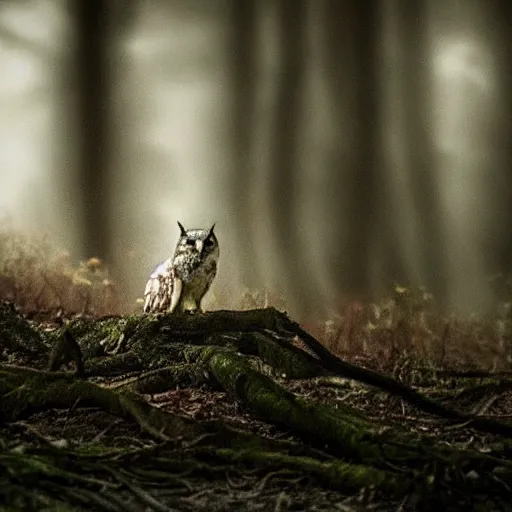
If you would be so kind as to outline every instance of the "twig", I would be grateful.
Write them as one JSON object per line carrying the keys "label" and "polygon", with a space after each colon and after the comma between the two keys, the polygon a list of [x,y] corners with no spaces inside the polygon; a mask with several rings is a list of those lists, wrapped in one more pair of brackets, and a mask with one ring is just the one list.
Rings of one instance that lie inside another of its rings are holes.
{"label": "twig", "polygon": [[92,444],[97,442],[110,430],[115,426],[120,425],[118,424],[123,423],[123,419],[117,419],[111,423],[102,431],[95,436],[88,444]]}

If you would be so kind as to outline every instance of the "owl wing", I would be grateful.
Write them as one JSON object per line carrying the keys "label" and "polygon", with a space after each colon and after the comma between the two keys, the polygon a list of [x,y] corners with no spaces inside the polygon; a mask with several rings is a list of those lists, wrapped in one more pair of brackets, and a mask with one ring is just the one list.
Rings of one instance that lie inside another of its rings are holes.
{"label": "owl wing", "polygon": [[183,289],[183,283],[181,279],[176,276],[173,282],[174,287],[171,299],[170,307],[169,311],[172,312],[175,310],[178,303],[181,297],[181,296]]}
{"label": "owl wing", "polygon": [[162,312],[168,310],[170,306],[174,287],[174,281],[175,277],[171,259],[170,258],[158,266],[150,276],[145,288],[144,297],[144,312]]}

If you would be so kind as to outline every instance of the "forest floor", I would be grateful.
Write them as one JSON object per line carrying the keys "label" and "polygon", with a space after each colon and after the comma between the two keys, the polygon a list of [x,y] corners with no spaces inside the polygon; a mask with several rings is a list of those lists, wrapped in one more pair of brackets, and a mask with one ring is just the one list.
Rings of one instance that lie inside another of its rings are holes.
{"label": "forest floor", "polygon": [[[474,510],[484,512],[512,510],[512,307],[512,280],[497,275],[497,304],[489,315],[464,319],[434,311],[432,298],[425,290],[395,286],[387,299],[375,304],[347,303],[326,320],[301,325],[342,362],[375,372],[441,405],[466,415],[462,421],[427,413],[398,394],[356,378],[348,379],[339,371],[313,378],[291,379],[273,373],[272,380],[309,404],[325,404],[331,412],[351,405],[356,426],[358,413],[378,426],[377,432],[368,432],[368,439],[390,449],[389,433],[403,433],[406,439],[424,439],[462,458],[445,460],[422,452],[424,445],[418,446],[418,461],[381,458],[375,466],[362,456],[360,464],[314,439],[306,439],[275,421],[264,421],[232,394],[208,385],[168,385],[165,392],[142,396],[151,406],[204,424],[216,419],[236,431],[306,447],[312,457],[289,456],[286,468],[278,466],[283,459],[266,460],[260,465],[243,460],[218,459],[219,451],[209,459],[187,459],[195,445],[178,439],[164,441],[128,415],[111,414],[102,407],[86,407],[78,401],[64,408],[48,408],[7,422],[0,416],[0,512],[21,510],[176,511],[387,511]],[[98,257],[72,266],[68,252],[56,252],[47,242],[0,231],[0,299],[15,303],[38,333],[57,331],[56,310],[96,312],[97,316],[125,311],[117,299],[122,295]],[[26,359],[10,351],[5,339],[0,337],[0,406],[14,403],[24,384],[11,386],[11,365],[27,366]],[[391,475],[394,481],[410,479],[415,486],[400,494],[385,492],[379,484],[348,485],[367,475],[361,468]],[[232,307],[237,310],[285,306],[279,298],[260,291],[248,293]],[[112,389],[118,377],[88,377],[87,381]],[[348,461],[347,474],[325,472],[327,468]],[[43,359],[28,365],[39,370],[47,370],[49,345]],[[466,467],[492,467],[487,475]],[[274,445],[264,454],[283,455]],[[348,421],[328,412],[344,428]],[[364,453],[366,438],[356,437]],[[18,337],[23,346],[25,329]],[[299,340],[297,346],[311,353]],[[306,461],[309,473],[302,471]]]}
{"label": "forest floor", "polygon": [[[256,469],[242,464],[215,475],[188,475],[185,470],[171,486],[157,485],[149,492],[127,487],[125,499],[133,511],[156,510],[253,511],[262,510],[283,511],[385,511],[430,510],[428,503],[417,502],[409,496],[393,500],[370,486],[345,492],[331,489],[320,481],[293,471]],[[431,437],[436,443],[484,453],[509,451],[502,436],[479,432],[471,427],[471,422],[455,422],[424,413],[397,397],[347,379],[318,377],[313,379],[290,380],[280,379],[280,384],[298,396],[335,407],[339,404],[347,404],[382,424],[384,429],[399,429]],[[444,405],[478,416],[506,421],[512,420],[512,386],[507,386],[512,373],[475,370],[474,366],[444,366],[442,375],[434,375],[432,369],[420,366],[425,361],[396,352],[385,358],[346,352],[341,359],[403,381],[414,382],[414,388]],[[11,422],[2,428],[2,437],[8,448],[19,446],[43,447],[47,445],[60,447],[93,445],[100,442],[111,447],[148,451],[158,448],[158,441],[142,431],[136,423],[113,416],[98,408],[72,408],[66,410],[52,409],[37,413],[23,420]],[[298,441],[290,432],[255,418],[228,394],[201,386],[192,388],[180,387],[157,394],[143,397],[154,406],[198,421],[218,419],[236,429],[275,439]],[[501,500],[494,501],[493,495],[480,490],[471,495],[452,496],[446,510],[512,510]],[[39,330],[49,330],[57,327],[50,321],[39,319],[31,323]],[[108,506],[99,502],[82,510],[109,510]],[[92,380],[108,386],[110,380],[103,377]],[[479,479],[478,474],[464,474],[461,479]],[[172,507],[165,504],[171,497]],[[508,483],[502,484],[510,490]]]}

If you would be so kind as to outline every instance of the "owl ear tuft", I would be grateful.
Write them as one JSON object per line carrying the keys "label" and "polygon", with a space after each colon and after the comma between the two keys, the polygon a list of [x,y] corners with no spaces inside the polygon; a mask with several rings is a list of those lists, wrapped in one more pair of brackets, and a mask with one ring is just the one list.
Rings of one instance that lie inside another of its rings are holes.
{"label": "owl ear tuft", "polygon": [[186,230],[180,222],[179,221],[177,222],[181,232],[181,236],[185,236],[186,234]]}
{"label": "owl ear tuft", "polygon": [[208,236],[211,236],[212,235],[214,231],[215,223],[214,223],[210,229]]}

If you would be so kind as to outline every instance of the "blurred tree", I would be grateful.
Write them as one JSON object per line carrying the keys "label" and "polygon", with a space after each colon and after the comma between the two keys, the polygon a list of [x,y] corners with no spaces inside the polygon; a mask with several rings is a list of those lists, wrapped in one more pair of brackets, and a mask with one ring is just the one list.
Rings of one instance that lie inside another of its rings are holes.
{"label": "blurred tree", "polygon": [[[326,79],[331,91],[330,96],[338,125],[336,132],[338,136],[349,140],[353,149],[348,156],[340,141],[338,154],[333,155],[330,184],[330,191],[326,191],[331,205],[333,231],[330,242],[335,250],[335,257],[331,258],[332,274],[336,278],[339,290],[350,295],[368,296],[371,290],[370,273],[370,251],[375,242],[380,222],[378,205],[385,202],[377,198],[378,162],[381,144],[380,135],[378,64],[380,30],[378,4],[376,0],[340,2],[336,0],[326,0],[324,27],[324,47],[327,74]],[[340,223],[346,225],[346,237],[339,236]]]}
{"label": "blurred tree", "polygon": [[426,4],[425,0],[396,0],[396,15],[403,49],[401,67],[405,93],[403,98],[404,110],[404,125],[405,147],[408,171],[411,175],[412,197],[415,206],[419,232],[417,238],[420,248],[419,252],[422,256],[421,266],[425,280],[424,284],[432,292],[439,303],[444,303],[448,298],[446,286],[448,276],[447,271],[446,238],[442,215],[442,209],[438,176],[435,164],[432,136],[432,124],[430,115],[432,76],[428,54],[429,49],[428,22]]}
{"label": "blurred tree", "polygon": [[116,124],[115,95],[115,83],[122,63],[118,57],[117,48],[118,38],[131,27],[136,13],[134,2],[124,2],[120,0],[75,0],[73,4],[73,13],[75,25],[75,51],[72,57],[75,67],[76,76],[78,131],[78,178],[84,233],[84,251],[87,256],[98,256],[110,261],[114,239],[111,224],[111,212],[116,210],[110,202],[115,195],[111,189],[113,168],[111,163],[117,158],[114,154],[118,133]]}
{"label": "blurred tree", "polygon": [[273,146],[271,150],[272,166],[269,186],[270,216],[279,265],[280,276],[279,284],[286,287],[294,283],[296,305],[302,311],[302,305],[306,299],[305,287],[308,280],[298,278],[303,275],[306,266],[302,264],[303,254],[301,240],[302,227],[298,221],[300,206],[297,194],[297,172],[299,165],[297,158],[297,151],[300,143],[303,84],[305,66],[306,18],[306,0],[279,0],[277,7],[277,20],[279,44],[278,53],[279,62],[276,74],[276,107],[273,137]]}
{"label": "blurred tree", "polygon": [[109,46],[111,39],[110,9],[108,0],[76,0],[74,4],[75,9],[76,43],[75,57],[78,117],[79,157],[79,186],[81,198],[85,232],[84,248],[87,256],[108,257],[110,233],[108,217],[110,155],[109,150],[111,95],[112,78],[109,57]]}
{"label": "blurred tree", "polygon": [[512,145],[511,141],[512,127],[512,74],[512,62],[510,49],[512,44],[512,3],[508,0],[495,0],[487,3],[494,29],[494,45],[493,52],[497,61],[498,77],[498,96],[502,105],[502,115],[500,119],[500,131],[496,133],[493,141],[495,149],[500,156],[501,166],[490,173],[487,181],[489,189],[488,194],[496,199],[492,205],[484,205],[495,213],[495,224],[488,227],[486,239],[487,245],[492,251],[490,265],[492,272],[501,272],[510,273],[512,264],[512,232],[510,228],[509,221],[512,215]]}
{"label": "blurred tree", "polygon": [[253,178],[252,143],[255,120],[254,112],[257,74],[256,55],[258,42],[257,37],[257,11],[256,0],[233,0],[231,4],[232,32],[232,57],[233,111],[234,161],[232,170],[231,189],[231,202],[233,210],[238,220],[233,223],[235,239],[243,242],[235,245],[239,252],[238,257],[241,263],[243,284],[252,290],[257,285],[255,269],[256,251],[253,234],[249,228],[253,225],[254,205],[251,199],[253,195]]}

